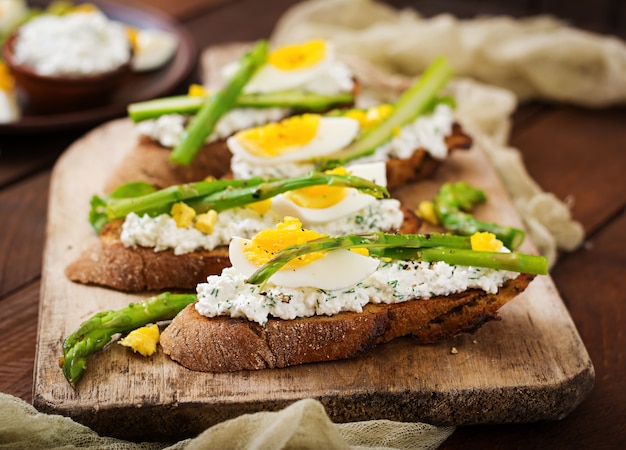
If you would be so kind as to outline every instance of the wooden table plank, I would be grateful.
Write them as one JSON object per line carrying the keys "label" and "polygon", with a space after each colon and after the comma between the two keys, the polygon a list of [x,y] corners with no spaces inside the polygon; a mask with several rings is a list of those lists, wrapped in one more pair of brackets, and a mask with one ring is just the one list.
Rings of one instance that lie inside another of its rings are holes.
{"label": "wooden table plank", "polygon": [[47,171],[29,178],[22,182],[0,192],[0,237],[0,252],[3,256],[0,260],[0,298],[5,295],[39,278],[41,271],[41,257],[34,256],[40,252],[44,245],[46,216],[48,197],[47,193],[50,175]]}
{"label": "wooden table plank", "polygon": [[1,298],[0,303],[3,313],[0,317],[0,328],[3,334],[2,350],[0,354],[0,392],[7,393],[23,399],[28,402],[32,401],[33,364],[35,355],[39,301],[40,283],[37,281],[11,295]]}

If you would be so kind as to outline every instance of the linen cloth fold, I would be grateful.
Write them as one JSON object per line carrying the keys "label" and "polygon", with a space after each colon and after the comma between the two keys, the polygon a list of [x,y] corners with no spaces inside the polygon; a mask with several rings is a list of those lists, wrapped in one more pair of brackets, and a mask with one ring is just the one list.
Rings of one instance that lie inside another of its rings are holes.
{"label": "linen cloth fold", "polygon": [[312,399],[303,399],[277,412],[263,412],[243,415],[210,427],[196,437],[173,443],[143,442],[137,443],[102,436],[65,416],[40,414],[33,406],[18,398],[0,392],[0,449],[15,450],[66,450],[77,449],[90,450],[154,450],[239,449],[256,450],[305,449],[352,450],[384,449],[389,450],[432,450],[440,446],[454,431],[454,427],[437,427],[421,423],[403,423],[381,420],[335,424],[329,419],[321,403]]}

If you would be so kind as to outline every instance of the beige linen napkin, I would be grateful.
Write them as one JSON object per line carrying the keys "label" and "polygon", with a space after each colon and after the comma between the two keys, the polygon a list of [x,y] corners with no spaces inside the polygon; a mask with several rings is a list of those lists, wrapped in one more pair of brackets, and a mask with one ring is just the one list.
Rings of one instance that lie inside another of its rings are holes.
{"label": "beige linen napkin", "polygon": [[102,450],[150,450],[241,449],[256,450],[305,449],[350,450],[384,449],[429,450],[438,448],[449,436],[455,427],[437,427],[420,423],[401,423],[382,420],[336,424],[330,421],[321,403],[311,399],[301,400],[280,411],[247,414],[211,427],[196,437],[171,444],[149,442],[137,443],[100,436],[88,428],[64,416],[40,414],[32,406],[20,399],[0,392],[0,449],[23,450],[85,449]]}
{"label": "beige linen napkin", "polygon": [[586,32],[573,28],[554,18],[546,16],[518,19],[506,17],[486,17],[462,20],[443,14],[427,19],[412,9],[398,10],[386,4],[368,0],[311,0],[300,3],[285,13],[275,28],[271,40],[274,45],[297,42],[312,38],[326,38],[334,43],[339,58],[348,60],[368,92],[368,98],[391,100],[438,55],[444,54],[455,69],[457,77],[449,86],[458,101],[457,118],[476,140],[477,146],[488,155],[504,183],[533,241],[540,253],[548,257],[552,267],[556,261],[559,249],[570,251],[575,249],[584,241],[584,230],[578,222],[572,219],[568,205],[552,194],[543,191],[527,173],[520,152],[507,144],[511,116],[519,102],[535,99],[572,103],[588,107],[597,107],[626,103],[626,45],[618,39]]}

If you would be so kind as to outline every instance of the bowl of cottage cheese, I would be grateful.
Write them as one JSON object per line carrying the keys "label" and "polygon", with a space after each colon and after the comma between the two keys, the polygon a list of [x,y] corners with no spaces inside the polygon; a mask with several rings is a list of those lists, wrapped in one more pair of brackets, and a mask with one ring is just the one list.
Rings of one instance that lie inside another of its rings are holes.
{"label": "bowl of cottage cheese", "polygon": [[59,15],[45,14],[28,21],[7,39],[3,48],[4,59],[13,77],[23,104],[31,114],[45,114],[80,110],[104,104],[131,73],[132,48],[125,27],[121,23],[109,20],[102,12],[96,10]]}

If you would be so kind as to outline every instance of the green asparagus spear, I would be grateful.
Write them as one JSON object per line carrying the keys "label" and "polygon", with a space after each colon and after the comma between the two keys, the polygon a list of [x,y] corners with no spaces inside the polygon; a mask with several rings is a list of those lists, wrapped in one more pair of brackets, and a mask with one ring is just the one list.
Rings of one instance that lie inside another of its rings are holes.
{"label": "green asparagus spear", "polygon": [[376,198],[390,197],[386,188],[366,179],[352,175],[328,174],[314,171],[306,176],[270,181],[236,190],[232,189],[227,189],[208,196],[195,198],[186,203],[198,212],[205,212],[212,209],[218,212],[232,208],[268,199],[284,192],[317,185],[323,185],[353,188]]}
{"label": "green asparagus spear", "polygon": [[98,233],[108,221],[122,218],[131,213],[155,215],[170,212],[172,205],[177,202],[183,201],[200,213],[213,209],[219,211],[242,206],[267,199],[288,191],[318,185],[324,185],[354,188],[377,198],[389,197],[387,189],[369,180],[351,175],[341,175],[312,172],[304,176],[285,179],[268,180],[257,177],[245,180],[223,180],[205,181],[173,186],[141,196],[126,198],[103,198],[95,196],[92,200],[92,208],[90,212],[90,222]]}
{"label": "green asparagus spear", "polygon": [[100,350],[112,340],[113,335],[120,333],[126,333],[151,323],[172,319],[185,307],[196,300],[196,294],[172,294],[166,292],[138,303],[131,303],[126,308],[98,313],[82,323],[79,327],[65,339],[63,347],[63,355],[60,359],[59,363],[65,377],[70,384],[74,388],[86,369],[88,356]]}
{"label": "green asparagus spear", "polygon": [[440,189],[433,202],[435,212],[444,228],[448,231],[462,235],[471,235],[478,231],[486,231],[494,234],[508,249],[515,250],[521,245],[525,237],[524,231],[516,228],[478,220],[468,213],[476,204],[486,201],[486,196],[482,190],[473,187],[462,181],[455,183],[445,183]]}
{"label": "green asparagus spear", "polygon": [[247,84],[258,68],[266,62],[268,47],[268,42],[263,40],[257,43],[255,47],[241,58],[239,68],[223,88],[209,97],[184,131],[180,142],[171,152],[170,161],[176,164],[187,166],[191,163],[207,138],[211,135],[218,120],[227,112],[235,106],[237,99],[243,88]]}
{"label": "green asparagus spear", "polygon": [[271,260],[260,268],[247,279],[248,283],[264,285],[270,277],[290,261],[300,256],[310,253],[340,249],[367,248],[372,256],[383,258],[401,259],[434,262],[441,261],[454,265],[466,265],[478,267],[484,267],[536,274],[547,274],[547,261],[546,257],[516,253],[509,254],[496,252],[472,251],[469,237],[440,234],[389,234],[381,232],[364,235],[348,235],[336,237],[324,237],[303,244],[290,246],[280,252]]}
{"label": "green asparagus spear", "polygon": [[[348,92],[331,95],[325,95],[293,90],[267,93],[241,94],[237,97],[235,107],[253,107],[257,108],[282,107],[293,109],[297,111],[318,112],[323,112],[336,107],[353,104],[354,100],[353,94]],[[127,110],[129,116],[133,122],[139,122],[148,119],[156,118],[162,115],[174,113],[192,115],[196,114],[207,100],[207,97],[179,95],[130,104]]]}
{"label": "green asparagus spear", "polygon": [[346,148],[317,160],[316,163],[320,169],[324,169],[342,165],[351,160],[371,154],[380,146],[391,139],[395,130],[413,120],[431,107],[439,92],[447,83],[452,75],[452,69],[444,57],[439,57],[429,66],[412,86],[404,92],[393,108],[393,112],[378,124],[365,132],[356,140]]}

